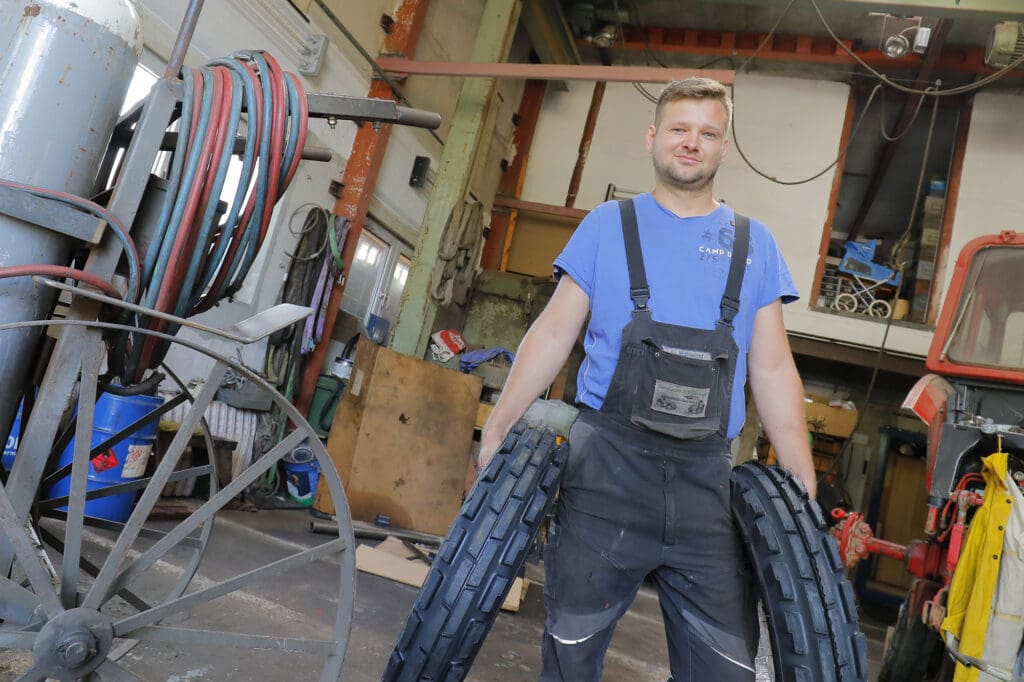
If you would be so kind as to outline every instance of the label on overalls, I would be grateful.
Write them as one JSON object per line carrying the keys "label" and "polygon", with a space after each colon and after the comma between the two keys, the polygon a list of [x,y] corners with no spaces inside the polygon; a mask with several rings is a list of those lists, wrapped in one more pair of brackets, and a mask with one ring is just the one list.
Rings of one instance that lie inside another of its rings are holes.
{"label": "label on overalls", "polygon": [[129,445],[127,455],[122,474],[122,478],[128,479],[141,477],[145,472],[152,445]]}
{"label": "label on overalls", "polygon": [[699,388],[680,385],[661,380],[656,380],[654,390],[651,407],[654,411],[690,418],[701,418],[705,416],[710,392],[710,388]]}
{"label": "label on overalls", "polygon": [[661,350],[672,355],[683,357],[690,359],[708,361],[712,360],[711,354],[705,351],[677,348],[674,347],[662,346]]}

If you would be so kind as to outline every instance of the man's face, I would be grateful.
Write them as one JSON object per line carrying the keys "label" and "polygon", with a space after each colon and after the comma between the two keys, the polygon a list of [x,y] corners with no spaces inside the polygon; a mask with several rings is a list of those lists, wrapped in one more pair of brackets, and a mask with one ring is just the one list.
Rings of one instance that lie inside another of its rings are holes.
{"label": "man's face", "polygon": [[719,101],[703,99],[682,99],[664,104],[659,123],[650,127],[647,134],[646,148],[651,154],[656,175],[660,181],[675,188],[694,191],[703,189],[710,185],[727,151],[728,143],[726,136],[728,120],[725,107]]}

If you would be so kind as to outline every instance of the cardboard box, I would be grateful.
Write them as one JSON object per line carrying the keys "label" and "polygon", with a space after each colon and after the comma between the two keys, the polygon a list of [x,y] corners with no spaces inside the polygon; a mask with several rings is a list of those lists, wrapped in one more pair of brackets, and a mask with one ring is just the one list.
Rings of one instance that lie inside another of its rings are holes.
{"label": "cardboard box", "polygon": [[856,425],[858,413],[856,409],[849,409],[842,407],[830,407],[826,398],[811,394],[805,394],[805,405],[808,427],[811,432],[843,438],[847,438],[851,436]]}

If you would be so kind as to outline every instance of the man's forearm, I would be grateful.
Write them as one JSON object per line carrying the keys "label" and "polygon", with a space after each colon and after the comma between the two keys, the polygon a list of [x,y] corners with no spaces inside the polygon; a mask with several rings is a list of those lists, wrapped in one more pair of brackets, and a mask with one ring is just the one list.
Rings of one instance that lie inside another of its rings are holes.
{"label": "man's forearm", "polygon": [[567,344],[543,326],[534,326],[524,337],[517,351],[516,358],[498,402],[488,418],[482,435],[500,440],[512,425],[550,384],[555,379],[568,357],[572,344]]}
{"label": "man's forearm", "polygon": [[566,361],[584,323],[589,307],[589,298],[569,276],[563,276],[551,300],[523,338],[504,388],[481,433],[480,464],[485,465],[514,422],[519,419],[530,405],[555,378]]}

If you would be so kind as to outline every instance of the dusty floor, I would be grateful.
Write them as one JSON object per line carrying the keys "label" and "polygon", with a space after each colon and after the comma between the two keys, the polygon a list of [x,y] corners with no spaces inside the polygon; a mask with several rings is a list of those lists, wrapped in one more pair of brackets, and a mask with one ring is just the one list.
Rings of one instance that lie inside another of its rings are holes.
{"label": "dusty floor", "polygon": [[[272,578],[197,607],[189,616],[174,616],[163,623],[167,625],[231,632],[269,634],[282,637],[329,638],[337,604],[338,564],[334,558],[307,565],[280,578]],[[124,667],[145,680],[180,682],[191,680],[316,680],[319,668],[312,655],[272,653],[207,646],[201,642],[190,647],[140,642],[119,660]],[[310,516],[303,510],[222,513],[195,582],[200,587],[237,575],[249,566],[325,541],[326,537],[308,531]],[[358,682],[379,680],[417,590],[373,575],[358,573],[355,611],[342,679]],[[518,614],[500,613],[468,679],[482,682],[535,680],[539,666],[539,642],[544,616],[540,586],[532,584]],[[653,591],[645,588],[619,625],[607,657],[605,681],[626,682],[666,680],[669,675],[660,611]],[[869,639],[871,670],[876,670],[885,633],[884,622],[866,620],[862,626]],[[18,662],[0,653],[0,679],[13,679]],[[180,571],[173,556],[153,567],[157,575],[173,576]],[[90,534],[89,541],[95,548],[110,542],[111,538]]]}

